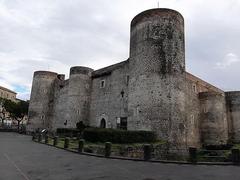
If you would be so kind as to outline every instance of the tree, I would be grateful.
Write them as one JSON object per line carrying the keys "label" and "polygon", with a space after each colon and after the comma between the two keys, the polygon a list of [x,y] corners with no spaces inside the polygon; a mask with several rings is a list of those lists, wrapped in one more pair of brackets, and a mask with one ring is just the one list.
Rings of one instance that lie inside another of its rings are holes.
{"label": "tree", "polygon": [[4,100],[6,99],[0,98],[0,113],[1,125],[3,126],[4,125],[4,121],[6,118],[8,113],[7,112],[4,106]]}
{"label": "tree", "polygon": [[0,116],[2,127],[4,123],[4,119],[6,118],[6,111],[4,107],[3,108],[3,104],[0,100]]}
{"label": "tree", "polygon": [[20,100],[20,101],[16,103],[10,100],[6,99],[5,98],[3,102],[3,106],[6,110],[6,111],[10,113],[10,117],[15,120],[17,120],[18,124],[18,131],[20,127],[20,123],[23,119],[25,115],[26,116],[28,113],[29,102],[28,101],[24,101]]}

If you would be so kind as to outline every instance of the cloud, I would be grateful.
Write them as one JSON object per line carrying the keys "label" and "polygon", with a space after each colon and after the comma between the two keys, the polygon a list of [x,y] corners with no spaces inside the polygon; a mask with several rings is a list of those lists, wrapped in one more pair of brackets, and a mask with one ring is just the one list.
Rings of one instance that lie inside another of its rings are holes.
{"label": "cloud", "polygon": [[233,65],[240,61],[239,57],[235,54],[231,53],[228,53],[225,57],[221,62],[217,62],[216,64],[216,68],[223,69],[228,68],[228,67]]}
{"label": "cloud", "polygon": [[[0,9],[0,85],[4,86],[17,91],[19,93],[18,98],[24,98],[29,97],[31,87],[33,72],[37,70],[46,70],[55,71],[68,75],[71,66],[80,65],[87,66],[96,69],[122,61],[127,59],[129,55],[129,41],[130,21],[137,14],[144,10],[157,7],[157,0],[115,0],[114,2],[110,0],[98,0],[92,1],[84,0],[78,1],[54,0],[50,1],[46,0],[37,1],[27,0],[0,0]],[[240,14],[240,2],[237,0],[212,0],[207,2],[202,0],[195,0],[190,2],[189,0],[159,0],[160,7],[176,9],[185,17],[186,43],[186,60],[187,70],[200,77],[226,90],[231,89],[240,89],[240,80],[233,78],[236,74],[236,70],[240,68],[240,63],[237,62],[239,55],[235,52],[240,52],[240,46],[238,41],[240,33],[240,24],[238,23]],[[17,90],[19,86],[23,87],[24,92]]]}

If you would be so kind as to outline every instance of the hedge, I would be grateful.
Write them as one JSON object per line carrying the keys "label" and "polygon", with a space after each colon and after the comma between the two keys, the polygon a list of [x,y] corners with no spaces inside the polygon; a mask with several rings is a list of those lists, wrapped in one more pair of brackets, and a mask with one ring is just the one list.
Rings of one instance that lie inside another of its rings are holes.
{"label": "hedge", "polygon": [[69,137],[73,136],[77,137],[80,132],[78,129],[74,128],[57,128],[57,134],[60,136],[69,136]]}
{"label": "hedge", "polygon": [[119,144],[128,143],[136,143],[151,142],[155,142],[157,139],[156,135],[154,132],[150,131],[130,131],[115,129],[110,129],[92,128],[86,128],[83,133],[83,137],[86,141],[93,142],[104,142],[121,143]]}

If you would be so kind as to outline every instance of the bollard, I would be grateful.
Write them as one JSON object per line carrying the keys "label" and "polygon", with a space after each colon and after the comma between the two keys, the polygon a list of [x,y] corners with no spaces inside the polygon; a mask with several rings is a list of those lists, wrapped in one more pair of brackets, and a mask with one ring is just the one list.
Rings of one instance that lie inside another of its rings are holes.
{"label": "bollard", "polygon": [[79,141],[78,152],[81,153],[83,152],[84,148],[84,139],[80,139]]}
{"label": "bollard", "polygon": [[112,146],[111,142],[106,142],[105,145],[105,157],[110,157],[111,153],[111,146]]}
{"label": "bollard", "polygon": [[149,144],[145,144],[144,147],[144,160],[147,161],[151,159],[151,154],[152,150],[151,149],[151,145]]}
{"label": "bollard", "polygon": [[80,140],[81,140],[81,133],[77,133],[77,139]]}
{"label": "bollard", "polygon": [[54,136],[53,145],[53,146],[57,146],[58,142],[58,136]]}
{"label": "bollard", "polygon": [[36,137],[35,133],[33,131],[32,136],[32,140],[34,141]]}
{"label": "bollard", "polygon": [[240,150],[238,149],[232,149],[232,162],[235,164],[239,164],[240,160]]}
{"label": "bollard", "polygon": [[38,135],[38,142],[42,142],[42,134],[40,132]]}
{"label": "bollard", "polygon": [[196,163],[197,161],[197,148],[193,147],[189,147],[189,161],[193,163]]}
{"label": "bollard", "polygon": [[65,149],[69,148],[70,138],[68,137],[66,137],[64,141],[64,147]]}
{"label": "bollard", "polygon": [[49,142],[49,136],[47,135],[45,135],[45,144],[48,144]]}

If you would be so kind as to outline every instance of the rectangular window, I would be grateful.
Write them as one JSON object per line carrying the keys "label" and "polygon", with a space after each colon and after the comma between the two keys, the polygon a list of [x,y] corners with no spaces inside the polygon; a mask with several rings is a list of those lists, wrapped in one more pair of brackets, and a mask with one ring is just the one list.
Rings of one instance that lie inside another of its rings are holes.
{"label": "rectangular window", "polygon": [[193,92],[197,93],[197,88],[195,84],[193,84],[192,87]]}
{"label": "rectangular window", "polygon": [[127,117],[121,117],[120,120],[120,129],[127,130]]}
{"label": "rectangular window", "polygon": [[116,117],[117,130],[118,129],[120,129],[120,122],[121,122],[119,117]]}
{"label": "rectangular window", "polygon": [[105,86],[105,80],[101,80],[100,83],[100,88],[104,88]]}
{"label": "rectangular window", "polygon": [[129,81],[129,75],[127,75],[126,78],[126,83],[128,87]]}
{"label": "rectangular window", "polygon": [[191,116],[191,124],[194,124],[195,118],[193,114]]}

